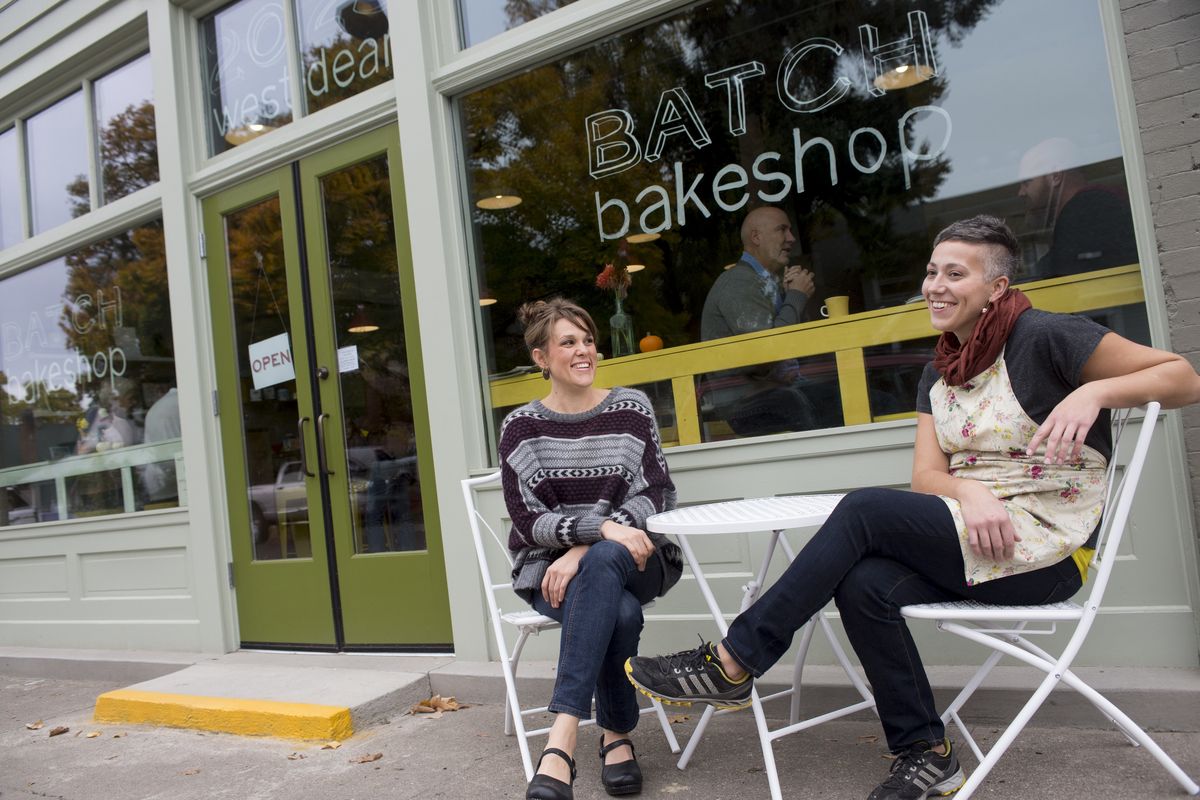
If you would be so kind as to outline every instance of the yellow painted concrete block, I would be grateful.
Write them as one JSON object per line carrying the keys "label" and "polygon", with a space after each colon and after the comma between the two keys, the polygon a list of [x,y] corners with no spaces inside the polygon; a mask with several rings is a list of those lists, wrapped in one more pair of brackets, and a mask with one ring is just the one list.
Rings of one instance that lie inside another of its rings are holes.
{"label": "yellow painted concrete block", "polygon": [[353,732],[350,710],[344,707],[312,704],[185,695],[122,689],[105,693],[97,699],[94,716],[98,722],[139,723],[291,739],[347,739]]}

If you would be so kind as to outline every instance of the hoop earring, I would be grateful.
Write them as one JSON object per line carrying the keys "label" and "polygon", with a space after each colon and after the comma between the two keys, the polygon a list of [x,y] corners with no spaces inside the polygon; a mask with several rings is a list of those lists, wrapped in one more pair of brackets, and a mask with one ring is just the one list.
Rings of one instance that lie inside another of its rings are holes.
{"label": "hoop earring", "polygon": [[543,368],[541,371],[541,375],[544,380],[550,380],[550,370],[547,368]]}

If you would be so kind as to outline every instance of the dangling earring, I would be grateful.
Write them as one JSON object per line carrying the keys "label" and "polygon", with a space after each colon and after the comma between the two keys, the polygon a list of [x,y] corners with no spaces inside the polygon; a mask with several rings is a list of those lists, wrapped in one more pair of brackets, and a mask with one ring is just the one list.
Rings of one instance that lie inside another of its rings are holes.
{"label": "dangling earring", "polygon": [[541,371],[541,375],[544,380],[550,380],[550,370],[547,368],[543,368]]}

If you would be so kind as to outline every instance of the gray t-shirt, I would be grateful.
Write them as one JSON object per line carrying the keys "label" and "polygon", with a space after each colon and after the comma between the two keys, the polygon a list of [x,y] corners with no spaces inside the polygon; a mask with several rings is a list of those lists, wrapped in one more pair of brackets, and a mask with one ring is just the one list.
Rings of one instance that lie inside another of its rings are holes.
{"label": "gray t-shirt", "polygon": [[[1042,424],[1053,409],[1072,391],[1080,386],[1082,370],[1108,329],[1085,317],[1030,309],[1019,316],[1005,345],[1004,358],[1015,397],[1028,416],[1037,424]],[[1086,443],[1107,458],[1111,455],[1111,434],[1108,410],[1103,410],[1087,434]],[[916,403],[918,412],[932,413],[929,391],[940,377],[930,361],[925,368],[919,386]]]}

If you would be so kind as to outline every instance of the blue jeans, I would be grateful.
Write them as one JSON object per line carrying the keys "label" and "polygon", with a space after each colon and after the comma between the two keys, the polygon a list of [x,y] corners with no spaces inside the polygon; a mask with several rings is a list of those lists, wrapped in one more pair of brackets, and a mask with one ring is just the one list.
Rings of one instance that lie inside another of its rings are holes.
{"label": "blue jeans", "polygon": [[832,599],[836,601],[845,630],[871,684],[889,747],[895,753],[920,740],[939,742],[945,734],[918,651],[899,610],[903,605],[966,599],[999,604],[1035,604],[1066,600],[1083,584],[1079,570],[1071,558],[1045,568],[975,585],[967,585],[957,531],[946,503],[936,496],[888,489],[862,489],[847,496],[775,584],[731,624],[724,645],[733,657],[757,678],[784,654],[797,630]]}
{"label": "blue jeans", "polygon": [[557,609],[551,608],[538,590],[531,603],[537,611],[563,623],[556,681],[549,710],[556,713],[567,713],[582,719],[590,719],[593,693],[598,726],[614,732],[626,733],[635,729],[639,716],[636,692],[624,674],[624,661],[636,654],[643,623],[642,604],[655,597],[661,588],[663,576],[661,562],[656,554],[649,558],[644,572],[639,572],[627,548],[611,541],[603,540],[593,544],[581,560],[578,572],[568,585],[564,601]]}

